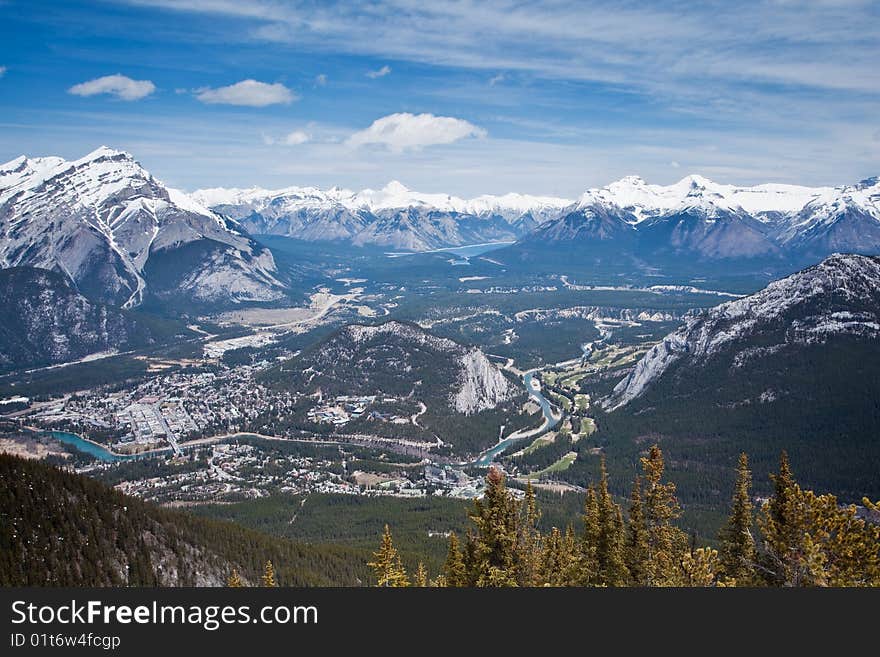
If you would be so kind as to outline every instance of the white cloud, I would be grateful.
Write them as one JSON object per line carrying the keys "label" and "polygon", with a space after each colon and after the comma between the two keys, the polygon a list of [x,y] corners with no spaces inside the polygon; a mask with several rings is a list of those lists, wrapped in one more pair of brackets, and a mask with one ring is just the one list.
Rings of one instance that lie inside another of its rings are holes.
{"label": "white cloud", "polygon": [[247,79],[225,87],[203,89],[198,91],[197,98],[201,101],[208,104],[224,104],[255,107],[262,107],[275,104],[289,104],[298,99],[297,95],[280,83],[269,84],[251,79]]}
{"label": "white cloud", "polygon": [[380,68],[381,69],[368,71],[366,74],[367,77],[373,79],[380,78],[389,75],[392,71],[391,67],[385,65]]}
{"label": "white cloud", "polygon": [[408,150],[418,150],[427,146],[452,143],[470,137],[483,137],[487,134],[485,130],[465,120],[452,117],[444,117],[426,113],[416,115],[409,113],[395,113],[375,120],[367,129],[352,134],[347,141],[347,145],[355,147],[373,144],[384,146],[394,152],[402,152]]}
{"label": "white cloud", "polygon": [[311,139],[309,134],[301,130],[297,130],[289,133],[285,136],[283,142],[287,145],[298,145],[306,143]]}
{"label": "white cloud", "polygon": [[75,95],[87,97],[102,94],[112,95],[122,100],[131,101],[140,99],[150,95],[156,90],[154,83],[148,80],[135,80],[120,74],[115,74],[98,78],[74,85],[68,89],[68,93]]}
{"label": "white cloud", "polygon": [[0,66],[0,77],[3,77],[5,74],[7,70],[7,67],[5,66]]}
{"label": "white cloud", "polygon": [[680,163],[674,160],[673,160],[669,163],[672,168],[677,169],[681,167]]}
{"label": "white cloud", "polygon": [[315,84],[318,86],[324,86],[326,85],[328,80],[328,76],[327,75],[322,73],[322,74],[317,75],[315,79]]}
{"label": "white cloud", "polygon": [[505,80],[506,78],[505,74],[499,73],[491,78],[489,81],[489,86],[494,86],[499,83]]}

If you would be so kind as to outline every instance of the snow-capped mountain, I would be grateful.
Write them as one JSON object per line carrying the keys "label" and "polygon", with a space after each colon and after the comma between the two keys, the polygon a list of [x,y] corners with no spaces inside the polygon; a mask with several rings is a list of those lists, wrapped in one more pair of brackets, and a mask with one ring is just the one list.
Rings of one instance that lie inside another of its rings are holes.
{"label": "snow-capped mountain", "polygon": [[[770,284],[756,294],[725,303],[688,318],[684,325],[649,350],[626,378],[617,385],[605,404],[607,409],[616,409],[641,396],[661,379],[665,380],[675,368],[682,367],[689,371],[719,362],[724,362],[726,382],[732,390],[739,370],[754,363],[774,359],[786,360],[797,347],[820,344],[844,336],[870,344],[873,351],[880,346],[880,257],[834,254],[818,264]],[[779,395],[781,391],[769,390],[763,401]],[[682,382],[691,377],[678,377]]]}
{"label": "snow-capped mountain", "polygon": [[339,188],[325,190],[309,187],[291,187],[279,190],[218,188],[198,190],[191,195],[198,202],[239,221],[250,233],[282,235],[312,241],[318,240],[347,241],[359,246],[372,245],[418,251],[480,242],[513,240],[556,215],[572,202],[568,199],[511,194],[500,196],[487,195],[466,199],[444,194],[430,194],[413,191],[395,180],[379,190],[367,189],[356,192]]}
{"label": "snow-capped mountain", "polygon": [[663,257],[692,256],[707,260],[720,260],[790,257],[796,260],[821,258],[835,251],[880,253],[880,183],[875,177],[853,186],[811,188],[791,185],[769,184],[747,187],[719,184],[700,176],[691,175],[670,186],[651,185],[636,177],[626,177],[605,187],[589,190],[574,204],[521,239],[515,249],[526,252],[530,249],[565,246],[582,247],[578,242],[589,241],[613,253],[633,252],[646,261]]}
{"label": "snow-capped mountain", "polygon": [[271,253],[254,242],[240,226],[199,204],[184,193],[168,188],[141,167],[128,153],[102,147],[80,159],[69,161],[56,157],[32,158],[22,156],[0,166],[0,267],[31,266],[58,271],[68,277],[81,292],[94,299],[128,307],[140,305],[148,293],[160,297],[187,297],[200,302],[265,301],[281,297],[281,285],[275,276],[276,268]]}
{"label": "snow-capped mountain", "polygon": [[822,195],[831,192],[833,188],[817,188],[780,184],[765,184],[749,187],[720,184],[698,175],[690,175],[669,186],[649,184],[637,176],[627,176],[602,188],[589,189],[578,201],[577,207],[589,206],[597,203],[626,210],[632,215],[634,222],[692,207],[701,207],[706,209],[735,210],[740,209],[752,215],[763,215],[769,213],[790,213],[801,209],[809,202]]}
{"label": "snow-capped mountain", "polygon": [[880,178],[874,177],[862,181],[855,185],[830,189],[815,197],[797,212],[786,218],[779,234],[780,241],[785,247],[811,254],[823,254],[831,251],[873,253],[880,242]]}

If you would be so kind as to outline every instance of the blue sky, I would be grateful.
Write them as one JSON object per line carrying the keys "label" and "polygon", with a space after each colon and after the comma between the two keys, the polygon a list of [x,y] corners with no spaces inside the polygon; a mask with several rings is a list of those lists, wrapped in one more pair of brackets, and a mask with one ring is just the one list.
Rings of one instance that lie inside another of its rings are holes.
{"label": "blue sky", "polygon": [[130,151],[159,178],[177,187],[296,185],[378,187],[395,178],[415,189],[470,195],[516,191],[570,196],[634,173],[651,182],[670,183],[691,172],[742,185],[768,181],[842,185],[880,172],[880,2],[835,0],[740,2],[424,2],[413,0],[348,3],[265,0],[180,0],[54,1],[0,0],[0,162],[22,154],[79,157],[102,143]]}

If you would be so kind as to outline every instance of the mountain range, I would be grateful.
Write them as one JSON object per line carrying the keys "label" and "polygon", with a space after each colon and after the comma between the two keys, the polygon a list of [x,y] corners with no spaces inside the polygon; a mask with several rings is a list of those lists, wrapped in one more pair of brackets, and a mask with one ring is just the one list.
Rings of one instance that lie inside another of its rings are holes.
{"label": "mountain range", "polygon": [[379,190],[352,191],[343,189],[290,188],[279,190],[215,188],[195,191],[192,198],[241,222],[250,232],[282,235],[307,240],[346,240],[352,243],[421,250],[497,240],[518,240],[517,248],[527,251],[532,247],[597,245],[615,251],[689,252],[715,259],[774,257],[790,252],[816,258],[837,251],[876,252],[880,246],[880,183],[875,177],[851,186],[813,188],[793,185],[769,184],[747,187],[720,184],[693,174],[670,186],[652,185],[632,175],[602,188],[590,189],[578,200],[522,195],[482,196],[467,200],[448,195],[415,193],[396,181]]}
{"label": "mountain range", "polygon": [[283,290],[271,252],[252,240],[237,223],[201,206],[184,193],[164,186],[126,153],[102,147],[77,160],[68,161],[58,157],[30,158],[23,156],[0,166],[0,267],[29,266],[58,271],[70,279],[78,289],[92,299],[126,307],[140,306],[149,295],[161,299],[183,298],[196,303],[267,301],[281,298]]}
{"label": "mountain range", "polygon": [[337,188],[322,190],[311,187],[292,187],[279,190],[218,188],[198,190],[191,195],[197,201],[237,220],[252,233],[279,235],[307,240],[345,240],[359,246],[370,245],[417,251],[482,242],[514,240],[540,224],[557,216],[571,201],[562,198],[513,194],[498,196],[485,195],[468,200],[445,194],[426,194],[410,190],[398,181],[393,181],[380,190],[365,189],[359,192]]}
{"label": "mountain range", "polygon": [[812,188],[792,185],[769,184],[747,187],[719,184],[693,174],[670,186],[651,185],[636,177],[628,177],[600,189],[589,190],[575,203],[567,207],[558,218],[546,222],[521,239],[512,249],[526,259],[538,257],[542,250],[575,248],[586,257],[632,255],[654,265],[667,263],[684,255],[703,261],[770,260],[786,259],[799,264],[817,260],[838,251],[871,254],[880,252],[880,180],[874,177],[849,186]]}
{"label": "mountain range", "polygon": [[809,187],[775,184],[746,187],[723,185],[693,174],[669,186],[651,185],[634,175],[586,192],[578,200],[518,194],[463,199],[452,195],[418,193],[394,181],[378,191],[289,187],[281,190],[212,188],[187,194],[164,185],[126,153],[103,147],[72,162],[58,157],[20,157],[0,166],[0,267],[29,266],[57,271],[68,278],[89,300],[130,308],[151,300],[166,304],[223,305],[282,300],[288,290],[270,251],[250,236],[265,235],[414,251],[500,241],[516,242],[496,254],[510,267],[519,262],[555,266],[567,260],[587,265],[610,261],[621,273],[646,268],[705,267],[707,263],[732,268],[743,262],[774,265],[790,271],[836,252],[880,254],[880,178],[838,187]]}
{"label": "mountain range", "polygon": [[512,194],[462,199],[451,195],[415,193],[396,181],[377,191],[369,189],[358,192],[343,189],[289,188],[279,190],[214,188],[194,192],[193,199],[233,218],[254,234],[274,234],[306,240],[334,240],[419,251],[482,242],[510,240],[517,242],[506,252],[524,260],[544,259],[546,249],[618,258],[629,255],[656,266],[685,255],[706,261],[790,261],[798,265],[813,262],[834,252],[880,253],[880,180],[873,178],[841,187],[811,187],[767,183],[751,187],[720,184],[695,174],[667,186],[649,184],[637,176],[626,177],[605,187],[590,189],[577,200]]}

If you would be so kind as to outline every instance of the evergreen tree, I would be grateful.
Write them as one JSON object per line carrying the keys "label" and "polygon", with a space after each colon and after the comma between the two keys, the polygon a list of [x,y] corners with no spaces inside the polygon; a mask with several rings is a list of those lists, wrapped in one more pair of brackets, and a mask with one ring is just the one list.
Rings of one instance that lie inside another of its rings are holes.
{"label": "evergreen tree", "polygon": [[467,586],[467,574],[464,562],[459,546],[458,538],[455,532],[450,532],[449,542],[446,560],[443,567],[443,575],[446,587],[460,587]]}
{"label": "evergreen tree", "polygon": [[658,445],[653,445],[650,449],[647,457],[641,458],[646,488],[644,493],[645,525],[647,529],[648,558],[646,564],[648,586],[671,586],[676,584],[680,575],[680,565],[687,548],[687,535],[672,523],[680,516],[681,510],[675,495],[675,484],[661,482],[665,467],[663,455]]}
{"label": "evergreen tree", "polygon": [[624,525],[620,508],[613,500],[608,489],[607,473],[604,457],[602,457],[600,467],[600,481],[598,495],[598,524],[599,530],[596,548],[597,583],[606,586],[623,586],[627,584],[629,577],[624,558],[625,544]]}
{"label": "evergreen tree", "polygon": [[519,586],[536,586],[540,584],[541,574],[541,559],[540,544],[541,538],[538,526],[541,514],[537,507],[533,489],[530,480],[527,484],[524,500],[521,507],[516,549],[516,579]]}
{"label": "evergreen tree", "polygon": [[423,562],[419,561],[414,581],[414,586],[423,588],[428,586],[428,577],[426,569]]}
{"label": "evergreen tree", "polygon": [[681,569],[681,578],[677,585],[689,587],[707,587],[726,584],[717,582],[718,573],[721,567],[718,550],[710,548],[699,548],[686,552],[682,560]]}
{"label": "evergreen tree", "polygon": [[641,487],[641,478],[636,476],[630,498],[629,514],[627,529],[626,562],[632,583],[637,586],[648,586],[649,582],[647,567],[649,551],[648,540],[648,535],[644,511],[644,505]]}
{"label": "evergreen tree", "polygon": [[469,587],[473,587],[477,586],[478,573],[477,546],[477,537],[470,528],[465,535],[465,541],[462,552],[465,569],[465,586]]}
{"label": "evergreen tree", "polygon": [[476,585],[491,587],[516,585],[514,566],[517,536],[517,504],[508,494],[505,484],[503,472],[494,467],[490,467],[486,480],[486,490],[482,500],[476,500],[474,511],[471,517],[477,528],[474,558]]}
{"label": "evergreen tree", "polygon": [[560,587],[566,585],[565,572],[569,564],[568,557],[565,553],[565,546],[562,535],[559,529],[554,527],[544,544],[541,560],[542,581],[544,586]]}
{"label": "evergreen tree", "polygon": [[802,516],[796,500],[796,483],[788,459],[787,453],[783,451],[780,456],[779,473],[771,476],[774,486],[774,493],[764,508],[759,524],[763,536],[766,561],[764,573],[771,584],[782,585],[797,585],[802,577],[801,564],[807,558],[807,547],[803,542],[805,529]]}
{"label": "evergreen tree", "polygon": [[266,562],[265,567],[264,573],[261,578],[261,582],[263,587],[277,587],[278,585],[275,578],[275,574],[272,562],[270,560]]}
{"label": "evergreen tree", "polygon": [[244,584],[239,574],[237,569],[234,568],[231,573],[227,580],[227,587],[237,588],[244,587]]}
{"label": "evergreen tree", "polygon": [[379,550],[374,555],[374,559],[368,564],[374,571],[377,581],[377,587],[404,587],[409,586],[409,581],[397,550],[394,546],[391,532],[389,526],[385,526]]}
{"label": "evergreen tree", "polygon": [[580,553],[580,569],[579,584],[583,586],[590,586],[598,584],[599,568],[597,555],[600,538],[601,528],[598,497],[592,483],[588,488],[585,498],[584,511],[582,519],[584,527]]}
{"label": "evergreen tree", "polygon": [[[842,507],[833,494],[817,495],[811,491],[803,491],[795,481],[784,456],[780,465],[780,473],[773,478],[777,489],[758,521],[764,537],[771,583],[784,586],[880,586],[880,526],[868,523],[858,517],[855,505]],[[867,506],[873,506],[866,500]]]}
{"label": "evergreen tree", "polygon": [[578,586],[581,575],[581,568],[580,557],[578,549],[578,541],[573,526],[568,524],[563,541],[563,549],[564,561],[563,580],[565,586]]}
{"label": "evergreen tree", "polygon": [[750,492],[751,482],[751,473],[748,466],[748,456],[743,452],[739,458],[735,488],[733,497],[731,514],[719,533],[720,557],[721,570],[727,578],[733,579],[740,586],[747,586],[753,584],[755,579],[756,549],[752,531],[753,516]]}

